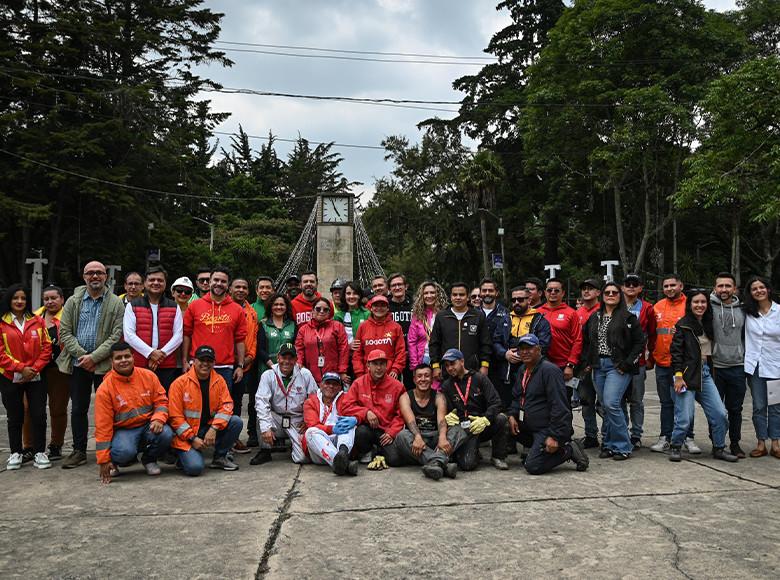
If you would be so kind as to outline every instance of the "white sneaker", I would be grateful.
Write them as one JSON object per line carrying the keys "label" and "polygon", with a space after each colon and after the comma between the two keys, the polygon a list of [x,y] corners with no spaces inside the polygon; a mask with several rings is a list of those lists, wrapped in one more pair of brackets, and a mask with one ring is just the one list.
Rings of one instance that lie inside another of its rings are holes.
{"label": "white sneaker", "polygon": [[693,438],[686,438],[685,442],[683,446],[688,452],[690,454],[695,455],[702,454],[702,449],[697,446]]}
{"label": "white sneaker", "polygon": [[654,452],[664,453],[668,451],[670,447],[670,444],[665,437],[660,437],[657,442],[649,447],[650,450]]}
{"label": "white sneaker", "polygon": [[51,467],[51,463],[46,453],[42,452],[35,453],[34,462],[34,467],[41,469],[47,469]]}
{"label": "white sneaker", "polygon": [[7,461],[7,470],[16,470],[21,468],[23,460],[21,453],[12,453]]}

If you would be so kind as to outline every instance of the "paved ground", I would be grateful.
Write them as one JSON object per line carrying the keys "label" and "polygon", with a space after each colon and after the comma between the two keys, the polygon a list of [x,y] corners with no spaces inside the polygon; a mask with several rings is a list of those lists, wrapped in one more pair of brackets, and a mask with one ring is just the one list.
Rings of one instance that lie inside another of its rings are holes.
{"label": "paved ground", "polygon": [[[706,454],[675,464],[645,449],[625,463],[597,459],[594,452],[588,473],[576,473],[570,463],[543,477],[529,477],[512,456],[510,471],[500,473],[485,463],[478,471],[438,482],[425,480],[417,468],[408,467],[375,473],[364,471],[356,478],[337,478],[324,467],[296,466],[277,455],[272,463],[259,467],[248,466],[249,455],[239,457],[240,470],[232,473],[210,471],[198,479],[185,478],[168,466],[160,478],[147,478],[138,466],[105,487],[99,483],[92,453],[89,465],[73,470],[39,471],[27,465],[17,472],[0,472],[0,578],[304,578],[333,577],[512,578],[516,577],[681,578],[779,578],[780,566],[780,461],[770,457],[727,464],[709,458],[704,417],[697,413],[697,437]],[[647,433],[658,434],[658,398],[647,393]],[[4,467],[8,452],[5,418],[0,421],[0,461]],[[743,428],[747,451],[754,443],[748,412]]]}

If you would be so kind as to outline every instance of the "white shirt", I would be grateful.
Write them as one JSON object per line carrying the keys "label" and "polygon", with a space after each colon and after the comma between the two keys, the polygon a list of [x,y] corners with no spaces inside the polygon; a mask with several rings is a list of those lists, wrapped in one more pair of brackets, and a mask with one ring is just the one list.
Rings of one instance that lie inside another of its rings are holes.
{"label": "white shirt", "polygon": [[459,321],[463,319],[467,313],[468,311],[468,309],[462,312],[455,311],[454,308],[452,311],[453,313]]}
{"label": "white shirt", "polygon": [[25,323],[25,318],[23,317],[21,321],[17,318],[14,315],[13,320],[13,321],[16,326],[23,335],[24,331]]}
{"label": "white shirt", "polygon": [[161,350],[165,353],[166,357],[172,354],[181,345],[183,337],[183,318],[181,309],[177,307],[173,326],[173,335],[166,345],[159,347],[159,340],[157,319],[158,315],[158,305],[151,305],[152,319],[152,344],[148,345],[137,336],[136,331],[136,318],[130,302],[126,306],[123,321],[123,329],[124,339],[132,348],[143,356],[148,359],[152,352],[157,349]]}
{"label": "white shirt", "polygon": [[488,317],[492,312],[495,308],[495,307],[488,309],[483,304],[482,309],[486,317]]}
{"label": "white shirt", "polygon": [[780,305],[773,302],[767,314],[756,317],[749,315],[745,315],[745,372],[754,375],[757,367],[760,378],[773,379],[780,379]]}

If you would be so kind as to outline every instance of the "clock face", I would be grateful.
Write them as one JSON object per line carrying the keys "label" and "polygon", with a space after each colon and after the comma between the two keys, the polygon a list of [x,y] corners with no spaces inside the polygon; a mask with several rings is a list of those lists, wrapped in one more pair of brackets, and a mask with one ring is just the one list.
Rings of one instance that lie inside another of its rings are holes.
{"label": "clock face", "polygon": [[349,197],[324,197],[322,201],[323,205],[322,210],[322,221],[328,223],[349,223]]}

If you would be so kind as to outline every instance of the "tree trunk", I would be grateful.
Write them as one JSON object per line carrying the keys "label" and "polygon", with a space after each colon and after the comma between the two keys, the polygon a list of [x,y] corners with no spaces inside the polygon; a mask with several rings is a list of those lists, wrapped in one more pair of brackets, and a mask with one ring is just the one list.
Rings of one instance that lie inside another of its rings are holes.
{"label": "tree trunk", "polygon": [[629,260],[625,240],[622,217],[622,193],[620,183],[613,186],[614,198],[614,208],[617,239],[621,264],[624,268],[628,268]]}
{"label": "tree trunk", "polygon": [[740,251],[740,212],[736,209],[733,214],[732,229],[731,267],[731,271],[735,278],[736,287],[741,287],[741,274]]}
{"label": "tree trunk", "polygon": [[487,244],[487,240],[486,219],[484,211],[480,211],[480,223],[482,243],[483,272],[484,277],[488,277],[490,273],[490,266],[488,254]]}

